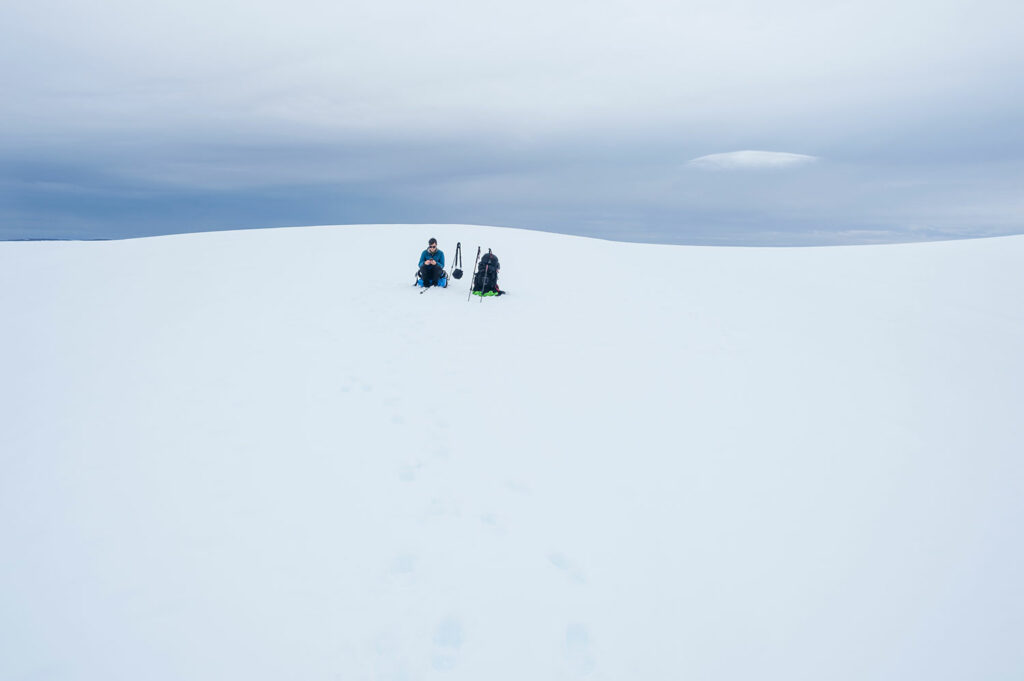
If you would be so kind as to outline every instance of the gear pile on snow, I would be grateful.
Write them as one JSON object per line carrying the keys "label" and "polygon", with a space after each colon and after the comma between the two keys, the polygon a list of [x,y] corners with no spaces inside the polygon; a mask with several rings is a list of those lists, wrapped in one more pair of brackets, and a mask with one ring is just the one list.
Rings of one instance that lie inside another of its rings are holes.
{"label": "gear pile on snow", "polygon": [[490,249],[480,260],[474,275],[471,291],[472,295],[485,296],[499,296],[505,293],[499,288],[498,281],[498,273],[500,269],[500,262]]}
{"label": "gear pile on snow", "polygon": [[[474,295],[481,298],[505,295],[506,291],[501,290],[498,284],[498,274],[500,270],[499,258],[489,249],[481,257],[482,247],[478,246],[467,301]],[[443,269],[444,259],[443,251],[437,250],[436,254],[438,262],[427,266],[424,261],[430,254],[425,250],[421,255],[421,266],[416,275],[415,285],[421,289],[420,294],[431,288],[448,288],[448,272]],[[455,256],[451,264],[452,268],[451,277],[457,281],[463,277],[461,249],[461,242],[457,242]],[[431,239],[431,246],[436,245],[436,240]]]}

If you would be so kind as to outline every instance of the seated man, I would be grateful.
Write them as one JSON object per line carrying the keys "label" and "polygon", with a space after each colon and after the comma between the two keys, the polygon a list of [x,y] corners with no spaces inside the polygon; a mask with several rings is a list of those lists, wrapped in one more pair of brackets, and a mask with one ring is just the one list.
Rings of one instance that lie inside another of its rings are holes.
{"label": "seated man", "polygon": [[428,243],[428,248],[422,252],[419,261],[419,269],[417,276],[419,280],[417,283],[422,286],[427,287],[440,284],[445,287],[447,281],[443,270],[444,264],[444,253],[437,246],[437,239],[431,238]]}

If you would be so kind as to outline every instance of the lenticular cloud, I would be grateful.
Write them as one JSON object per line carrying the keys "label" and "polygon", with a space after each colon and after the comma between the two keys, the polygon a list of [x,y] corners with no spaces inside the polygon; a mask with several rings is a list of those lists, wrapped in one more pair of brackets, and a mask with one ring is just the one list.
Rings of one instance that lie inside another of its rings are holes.
{"label": "lenticular cloud", "polygon": [[715,170],[727,170],[777,168],[788,168],[807,164],[816,161],[817,157],[809,155],[793,153],[748,150],[707,155],[690,160],[687,165],[697,168]]}

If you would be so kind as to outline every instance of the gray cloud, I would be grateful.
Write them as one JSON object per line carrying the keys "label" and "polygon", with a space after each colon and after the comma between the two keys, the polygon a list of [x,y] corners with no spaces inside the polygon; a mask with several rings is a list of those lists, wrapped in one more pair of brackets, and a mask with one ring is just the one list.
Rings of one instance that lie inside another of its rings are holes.
{"label": "gray cloud", "polygon": [[[184,231],[225,226],[414,219],[496,223],[671,242],[785,242],[796,234],[892,235],[895,240],[939,233],[976,234],[1024,229],[1024,216],[1012,190],[1022,179],[1024,94],[1016,85],[1024,56],[1018,33],[1024,11],[1018,3],[892,1],[833,5],[790,0],[767,4],[750,0],[602,2],[344,2],[156,2],[50,0],[0,6],[0,122],[0,217],[7,230],[99,230]],[[789,166],[783,174],[701,173],[699,166],[744,167],[794,158],[730,153],[744,148],[785,150],[828,161]]]}

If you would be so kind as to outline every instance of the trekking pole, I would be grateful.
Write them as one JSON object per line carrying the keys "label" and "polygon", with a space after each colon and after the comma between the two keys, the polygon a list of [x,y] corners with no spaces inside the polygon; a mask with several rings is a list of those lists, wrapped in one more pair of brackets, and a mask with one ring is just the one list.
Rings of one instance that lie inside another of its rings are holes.
{"label": "trekking pole", "polygon": [[478,250],[474,264],[473,277],[470,283],[469,292],[467,295],[467,302],[469,302],[471,298],[473,286],[475,285],[475,279],[477,264],[480,258],[481,248],[482,247],[478,246]]}
{"label": "trekking pole", "polygon": [[[483,289],[487,287],[488,278],[489,272],[489,266],[491,261],[490,259],[485,267],[485,270],[483,278],[483,285],[481,291],[480,302],[482,303],[485,291]],[[492,255],[492,251],[489,247],[488,251],[488,255]]]}

